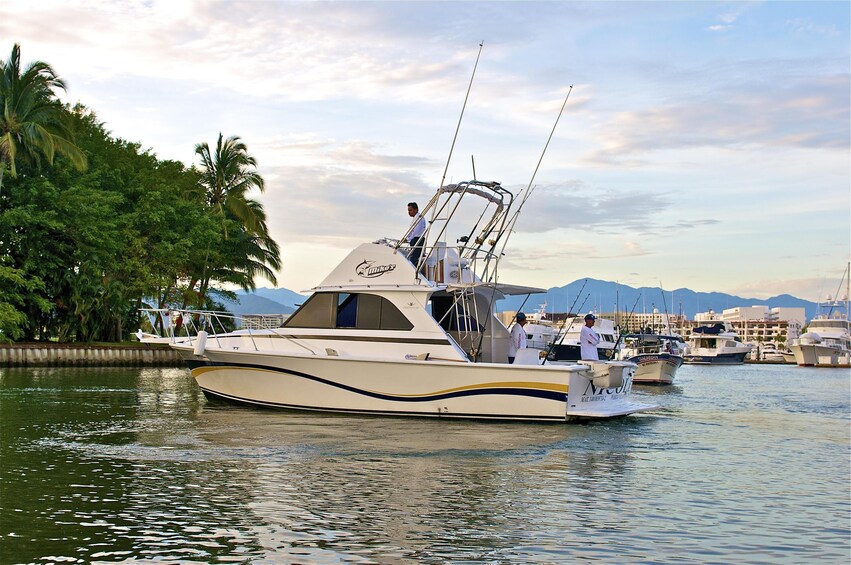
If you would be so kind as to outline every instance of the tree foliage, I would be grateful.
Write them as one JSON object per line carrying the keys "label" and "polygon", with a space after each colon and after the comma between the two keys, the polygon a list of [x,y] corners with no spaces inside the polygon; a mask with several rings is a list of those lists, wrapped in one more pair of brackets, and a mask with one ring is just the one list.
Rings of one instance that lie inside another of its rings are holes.
{"label": "tree foliage", "polygon": [[[258,275],[274,282],[274,271],[280,267],[280,248],[269,236],[263,206],[248,195],[252,189],[263,189],[263,179],[252,169],[257,165],[237,136],[219,141],[216,152],[198,168],[173,161],[164,161],[138,144],[114,138],[91,110],[79,105],[73,108],[61,105],[42,88],[42,106],[51,108],[45,128],[73,145],[79,155],[61,143],[51,146],[16,134],[14,152],[0,146],[0,158],[10,172],[0,194],[0,340],[58,339],[64,341],[120,341],[139,326],[138,308],[173,306],[214,307],[214,291],[230,287],[253,288]],[[64,85],[49,66],[40,62],[33,71],[47,90]],[[15,45],[11,65],[20,68],[19,51]]]}

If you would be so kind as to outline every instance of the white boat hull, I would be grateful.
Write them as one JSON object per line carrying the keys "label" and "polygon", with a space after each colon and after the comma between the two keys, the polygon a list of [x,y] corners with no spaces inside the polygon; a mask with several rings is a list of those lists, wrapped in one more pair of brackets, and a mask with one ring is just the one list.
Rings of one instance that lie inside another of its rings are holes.
{"label": "white boat hull", "polygon": [[851,364],[851,352],[842,349],[816,344],[797,344],[790,347],[795,357],[795,362],[800,366],[845,366]]}
{"label": "white boat hull", "polygon": [[565,421],[577,418],[609,418],[652,409],[652,405],[629,402],[628,397],[632,384],[634,366],[628,362],[618,365],[623,372],[623,383],[612,388],[602,388],[595,384],[594,373],[581,365],[513,365],[423,360],[392,361],[372,358],[302,355],[267,355],[210,349],[198,356],[186,347],[178,346],[200,388],[209,396],[255,405],[300,410],[443,417],[547,421]]}
{"label": "white boat hull", "polygon": [[644,354],[631,357],[627,360],[637,365],[634,378],[634,383],[655,384],[672,384],[677,370],[683,363],[683,356],[668,354]]}

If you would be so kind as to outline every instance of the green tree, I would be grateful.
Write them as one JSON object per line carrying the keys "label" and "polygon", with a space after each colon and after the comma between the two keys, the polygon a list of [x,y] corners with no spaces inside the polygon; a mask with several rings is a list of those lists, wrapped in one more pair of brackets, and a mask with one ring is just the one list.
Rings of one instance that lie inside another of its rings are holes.
{"label": "green tree", "polygon": [[9,59],[0,63],[0,153],[0,194],[2,190],[3,176],[7,167],[11,177],[17,177],[17,160],[27,161],[38,166],[43,158],[49,164],[53,164],[55,155],[62,154],[76,167],[81,170],[86,167],[86,156],[74,143],[70,129],[68,111],[55,96],[55,89],[65,89],[65,83],[47,63],[36,61],[21,69],[20,45],[14,44]]}
{"label": "green tree", "polygon": [[220,132],[214,153],[206,142],[196,145],[196,153],[201,161],[200,186],[203,191],[203,199],[209,208],[210,214],[221,226],[221,237],[208,239],[201,265],[188,285],[189,289],[198,288],[196,304],[205,304],[212,281],[235,284],[246,290],[255,289],[255,276],[261,276],[276,284],[273,270],[280,268],[280,253],[278,245],[270,237],[262,204],[248,195],[255,188],[261,192],[265,189],[264,179],[256,171],[257,160],[248,153],[246,145],[236,136],[225,139]]}
{"label": "green tree", "polygon": [[[0,342],[7,342],[18,339],[24,335],[28,317],[21,310],[29,296],[35,292],[43,289],[43,283],[37,279],[26,275],[23,271],[0,264]],[[50,303],[43,298],[37,297],[37,304],[41,311],[49,311]]]}
{"label": "green tree", "polygon": [[256,159],[248,154],[247,147],[237,135],[224,139],[220,132],[214,154],[206,142],[196,145],[195,152],[201,160],[202,173],[201,182],[208,205],[212,208],[213,213],[222,219],[225,238],[229,237],[224,219],[227,212],[242,223],[248,231],[255,232],[259,229],[262,218],[256,213],[263,208],[247,197],[248,193],[256,187],[262,193],[265,188],[264,180],[255,170],[257,164]]}

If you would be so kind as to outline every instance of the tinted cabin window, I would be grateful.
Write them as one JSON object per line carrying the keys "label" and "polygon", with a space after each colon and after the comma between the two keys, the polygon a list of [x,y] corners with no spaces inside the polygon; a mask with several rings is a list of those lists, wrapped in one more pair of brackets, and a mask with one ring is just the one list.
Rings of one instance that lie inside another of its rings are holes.
{"label": "tinted cabin window", "polygon": [[380,329],[387,330],[395,330],[410,331],[413,327],[413,325],[395,305],[381,297]]}
{"label": "tinted cabin window", "polygon": [[383,298],[372,295],[360,295],[358,311],[357,324],[357,329],[381,329],[380,320],[382,304]]}
{"label": "tinted cabin window", "polygon": [[285,325],[289,327],[318,328],[334,328],[337,293],[317,293],[310,297],[287,321]]}
{"label": "tinted cabin window", "polygon": [[382,297],[366,294],[332,293],[316,293],[286,321],[285,327],[320,328],[348,328],[410,331],[414,325],[390,302]]}

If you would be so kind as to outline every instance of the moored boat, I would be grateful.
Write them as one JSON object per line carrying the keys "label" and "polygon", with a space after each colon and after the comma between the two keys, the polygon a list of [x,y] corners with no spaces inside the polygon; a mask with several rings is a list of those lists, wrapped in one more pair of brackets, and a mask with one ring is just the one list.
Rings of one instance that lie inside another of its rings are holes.
{"label": "moored boat", "polygon": [[622,336],[623,346],[619,353],[620,358],[638,365],[634,377],[634,383],[651,384],[671,384],[679,367],[684,363],[683,355],[686,350],[686,344],[680,336],[676,335],[650,334],[627,334]]}
{"label": "moored boat", "polygon": [[771,363],[785,363],[783,352],[777,348],[775,344],[771,342],[763,343],[752,344],[752,349],[749,355],[752,361],[766,362]]}
{"label": "moored boat", "polygon": [[812,320],[809,325],[806,333],[796,340],[791,347],[796,363],[801,366],[843,366],[851,364],[851,324],[847,318],[838,312],[832,318],[823,317]]}
{"label": "moored boat", "polygon": [[[808,324],[806,332],[793,342],[790,348],[798,365],[805,366],[845,367],[851,364],[851,322],[848,315],[849,309],[849,295],[851,295],[851,264],[843,275],[843,279],[846,284],[846,291],[843,313],[841,302],[828,300],[826,307],[828,311],[819,315]],[[843,281],[840,281],[840,289]]]}
{"label": "moored boat", "polygon": [[710,326],[699,326],[693,329],[688,344],[688,352],[684,356],[684,362],[688,364],[729,365],[743,364],[745,357],[752,349],[749,345],[742,343],[738,335],[725,323],[716,323]]}

